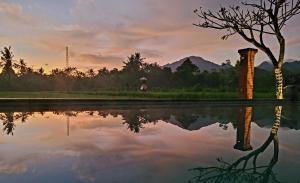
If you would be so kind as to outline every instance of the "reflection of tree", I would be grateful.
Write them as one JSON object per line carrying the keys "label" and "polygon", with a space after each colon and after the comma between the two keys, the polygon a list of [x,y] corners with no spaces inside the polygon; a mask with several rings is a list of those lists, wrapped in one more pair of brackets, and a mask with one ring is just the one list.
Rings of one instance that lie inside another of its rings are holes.
{"label": "reflection of tree", "polygon": [[3,124],[3,131],[6,132],[7,135],[14,135],[14,131],[16,126],[14,122],[15,120],[19,120],[19,118],[22,122],[26,122],[26,121],[31,114],[32,116],[32,113],[28,112],[19,113],[15,114],[14,112],[5,112],[7,113],[0,114],[0,120],[2,120]]}
{"label": "reflection of tree", "polygon": [[128,128],[129,129],[134,132],[137,133],[139,133],[141,128],[143,128],[143,124],[152,123],[154,123],[154,125],[157,121],[157,119],[151,117],[151,115],[149,115],[149,113],[143,110],[138,110],[132,111],[132,110],[123,114],[123,118],[124,120],[123,124],[127,124]]}
{"label": "reflection of tree", "polygon": [[[279,147],[277,133],[280,126],[282,110],[282,106],[275,106],[275,121],[272,128],[269,136],[262,146],[246,155],[240,158],[236,161],[232,163],[225,162],[221,159],[217,159],[220,165],[216,167],[199,167],[192,170],[197,171],[198,175],[189,182],[259,182],[263,183],[272,182],[279,182],[276,177],[272,170],[274,166],[278,160]],[[271,161],[267,165],[263,166],[257,166],[257,160],[258,156],[262,154],[269,146],[273,141],[274,147],[274,152]],[[248,166],[249,160],[252,160],[252,166]]]}
{"label": "reflection of tree", "polygon": [[70,117],[77,117],[77,115],[81,112],[77,111],[76,112],[74,111],[69,111],[65,110],[63,111],[53,111],[53,114],[58,115],[60,115]]}
{"label": "reflection of tree", "polygon": [[13,136],[13,131],[14,131],[16,124],[15,126],[13,115],[14,117],[13,113],[9,112],[11,113],[6,113],[0,117],[1,119],[2,121],[3,119],[3,131],[7,133],[7,135],[12,134]]}

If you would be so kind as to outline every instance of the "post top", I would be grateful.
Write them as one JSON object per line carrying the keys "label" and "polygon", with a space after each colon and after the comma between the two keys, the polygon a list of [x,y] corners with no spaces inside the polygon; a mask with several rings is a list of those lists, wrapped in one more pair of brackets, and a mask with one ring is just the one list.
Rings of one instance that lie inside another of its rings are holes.
{"label": "post top", "polygon": [[246,49],[242,49],[238,50],[238,53],[241,53],[239,54],[247,52],[252,52],[257,53],[258,51],[258,49],[250,48],[244,48]]}

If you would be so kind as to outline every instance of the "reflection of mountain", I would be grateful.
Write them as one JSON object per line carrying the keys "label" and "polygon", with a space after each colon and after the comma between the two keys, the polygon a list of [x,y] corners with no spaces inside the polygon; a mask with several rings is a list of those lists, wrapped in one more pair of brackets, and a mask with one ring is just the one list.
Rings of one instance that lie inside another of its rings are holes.
{"label": "reflection of mountain", "polygon": [[[180,104],[176,105],[159,105],[137,106],[129,105],[105,107],[105,106],[85,108],[82,109],[78,108],[73,109],[69,108],[65,110],[59,109],[60,110],[51,109],[55,115],[63,115],[72,117],[76,117],[80,112],[93,111],[95,112],[88,112],[88,115],[98,115],[104,117],[110,114],[115,117],[120,116],[123,118],[125,127],[126,125],[131,131],[138,132],[147,123],[156,123],[159,121],[163,121],[177,126],[183,129],[192,131],[193,130],[198,130],[202,128],[213,124],[217,122],[223,124],[232,123],[235,128],[237,127],[238,111],[245,106],[231,105],[233,106],[223,105],[206,105],[184,104]],[[274,107],[271,105],[259,105],[253,107],[253,112],[252,119],[259,127],[271,127],[274,120]],[[299,123],[300,115],[297,106],[286,106],[283,117],[281,126],[286,128],[300,130],[300,121]],[[20,113],[14,113],[14,120],[21,118],[24,122],[31,115],[33,111],[30,113],[26,112]],[[15,126],[11,119],[7,124],[7,114],[10,113],[6,111],[2,116],[1,120],[4,125],[13,124],[8,127],[11,127],[10,134]],[[41,114],[49,110],[40,110]]]}
{"label": "reflection of mountain", "polygon": [[194,116],[190,116],[184,115],[186,116],[171,116],[169,120],[166,120],[166,122],[168,122],[181,128],[192,131],[195,130],[202,129],[200,128],[208,126],[210,125],[216,122],[217,121],[210,121],[210,119],[206,117],[199,116],[193,115]]}
{"label": "reflection of mountain", "polygon": [[[140,120],[140,124],[147,123],[156,122],[160,120],[177,126],[183,129],[190,130],[198,130],[202,128],[213,124],[217,122],[224,124],[233,123],[233,126],[236,127],[238,116],[238,111],[244,106],[232,106],[228,107],[222,106],[170,106],[166,108],[155,107],[139,109],[122,110],[116,109],[104,110],[100,113],[106,113],[114,115],[121,115],[125,121],[129,124],[136,124],[138,118]],[[274,121],[274,106],[257,106],[253,108],[253,112],[252,121],[256,123],[259,127],[271,127]],[[297,106],[286,106],[284,115],[281,126],[286,128],[299,130],[300,128],[299,114],[296,111],[298,110]],[[136,116],[133,120],[132,116]]]}

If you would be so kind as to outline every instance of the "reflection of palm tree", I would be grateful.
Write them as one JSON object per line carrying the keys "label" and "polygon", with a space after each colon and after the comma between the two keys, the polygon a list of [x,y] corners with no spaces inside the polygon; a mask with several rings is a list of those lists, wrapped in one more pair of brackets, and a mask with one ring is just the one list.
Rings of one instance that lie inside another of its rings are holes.
{"label": "reflection of palm tree", "polygon": [[[200,167],[192,169],[193,171],[197,171],[200,173],[195,177],[189,182],[260,182],[265,183],[270,181],[273,182],[278,182],[275,175],[272,170],[274,166],[278,160],[279,147],[277,134],[279,129],[280,125],[282,110],[282,106],[275,106],[275,121],[271,130],[270,134],[268,138],[262,146],[246,155],[240,158],[232,164],[226,162],[221,159],[217,159],[221,166],[213,167]],[[271,143],[272,141],[274,144],[274,151],[273,156],[270,162],[265,166],[257,166],[257,159],[260,154],[264,152]],[[248,163],[252,159],[253,167],[248,167]]]}
{"label": "reflection of palm tree", "polygon": [[127,124],[128,128],[129,129],[134,132],[137,133],[139,133],[141,128],[143,128],[143,124],[150,123],[154,123],[154,125],[157,121],[157,120],[152,118],[147,111],[142,110],[132,111],[132,110],[127,113],[124,113],[123,116],[124,121],[123,124]]}
{"label": "reflection of palm tree", "polygon": [[25,122],[32,113],[28,113],[26,112],[14,114],[14,112],[6,112],[8,113],[0,114],[0,120],[4,121],[3,122],[3,131],[6,132],[7,135],[12,134],[10,135],[14,135],[13,131],[14,131],[16,126],[14,122],[16,120],[22,119],[20,120],[23,122]]}
{"label": "reflection of palm tree", "polygon": [[1,118],[3,121],[3,131],[7,133],[7,135],[12,134],[13,136],[13,132],[15,128],[14,120],[14,116],[12,112],[8,113],[4,113],[6,114],[2,116],[1,114]]}

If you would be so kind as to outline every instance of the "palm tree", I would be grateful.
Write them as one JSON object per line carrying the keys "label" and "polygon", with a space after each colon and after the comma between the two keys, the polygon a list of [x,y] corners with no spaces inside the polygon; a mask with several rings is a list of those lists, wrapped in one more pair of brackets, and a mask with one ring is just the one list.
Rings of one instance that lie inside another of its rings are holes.
{"label": "palm tree", "polygon": [[4,47],[3,51],[2,49],[1,52],[1,61],[0,66],[3,67],[2,74],[8,76],[10,79],[13,76],[15,76],[15,73],[13,69],[13,58],[14,56],[11,50],[11,49],[10,45],[9,47]]}
{"label": "palm tree", "polygon": [[19,73],[21,76],[26,74],[28,72],[28,68],[26,63],[25,63],[24,59],[20,59],[19,62],[20,63],[17,63],[13,64],[14,67],[19,70]]}
{"label": "palm tree", "polygon": [[40,75],[44,75],[45,70],[44,70],[42,66],[38,71],[38,72]]}
{"label": "palm tree", "polygon": [[131,55],[126,62],[122,62],[126,65],[124,67],[123,65],[123,70],[129,72],[139,72],[141,69],[143,65],[143,62],[145,58],[142,58],[140,53],[136,53],[132,55]]}

